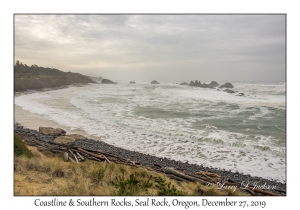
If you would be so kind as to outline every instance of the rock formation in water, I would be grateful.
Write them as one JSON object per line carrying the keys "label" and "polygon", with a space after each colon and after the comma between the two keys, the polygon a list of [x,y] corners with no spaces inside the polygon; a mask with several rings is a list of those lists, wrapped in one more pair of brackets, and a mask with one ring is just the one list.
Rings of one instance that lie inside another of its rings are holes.
{"label": "rock formation in water", "polygon": [[189,84],[189,86],[195,86],[195,84],[192,80]]}
{"label": "rock formation in water", "polygon": [[228,93],[235,93],[235,91],[228,89],[223,90]]}
{"label": "rock formation in water", "polygon": [[186,82],[182,82],[182,83],[179,84],[181,85],[190,85]]}
{"label": "rock formation in water", "polygon": [[244,93],[238,93],[240,94],[236,95],[237,96],[245,96]]}
{"label": "rock formation in water", "polygon": [[219,86],[219,85],[216,81],[212,81],[209,85],[208,83],[209,88],[214,88]]}
{"label": "rock formation in water", "polygon": [[224,84],[219,87],[220,88],[233,88],[233,85],[230,83],[226,83]]}
{"label": "rock formation in water", "polygon": [[155,80],[154,80],[150,83],[153,84],[161,84]]}
{"label": "rock formation in water", "polygon": [[203,83],[201,87],[204,88],[209,88],[209,85],[205,83]]}

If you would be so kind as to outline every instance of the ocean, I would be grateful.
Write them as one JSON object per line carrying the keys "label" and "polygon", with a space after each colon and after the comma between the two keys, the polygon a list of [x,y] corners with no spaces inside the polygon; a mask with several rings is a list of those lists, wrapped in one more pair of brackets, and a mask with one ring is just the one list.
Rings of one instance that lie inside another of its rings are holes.
{"label": "ocean", "polygon": [[[139,82],[132,84],[127,81],[120,81],[116,84],[90,84],[82,87],[72,86],[62,89],[20,95],[15,97],[15,105],[25,110],[27,114],[43,120],[49,120],[67,128],[70,132],[80,130],[97,139],[116,146],[148,154],[215,168],[237,171],[255,176],[276,180],[285,183],[286,179],[286,87],[284,82],[270,83],[255,83],[235,82],[232,90],[239,91],[232,94],[216,89],[210,89],[180,85],[169,82],[163,82],[157,85],[152,85],[148,82]],[[239,92],[244,93],[245,96],[236,96]],[[41,123],[33,118],[31,123]]]}

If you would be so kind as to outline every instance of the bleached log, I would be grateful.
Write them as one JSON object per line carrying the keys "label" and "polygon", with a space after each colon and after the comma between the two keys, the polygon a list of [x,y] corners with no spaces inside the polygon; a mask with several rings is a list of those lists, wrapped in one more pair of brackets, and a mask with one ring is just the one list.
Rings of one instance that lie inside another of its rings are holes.
{"label": "bleached log", "polygon": [[190,176],[187,175],[177,171],[173,168],[169,167],[165,167],[164,170],[165,173],[174,175],[175,176],[182,178],[189,181],[197,182],[197,181],[201,183],[206,185],[210,185],[210,183],[206,181]]}
{"label": "bleached log", "polygon": [[[86,148],[83,149],[89,152],[96,153],[101,153],[99,154],[111,157],[114,157],[118,159],[122,159],[121,158],[111,154],[103,152],[103,151],[98,150],[94,150]],[[77,147],[75,146],[73,147],[78,149],[81,147]]]}
{"label": "bleached log", "polygon": [[108,158],[103,155],[102,155],[109,164],[111,162]]}
{"label": "bleached log", "polygon": [[75,159],[77,163],[79,162],[75,154],[69,149],[68,151],[72,154]]}
{"label": "bleached log", "polygon": [[69,156],[68,155],[68,159],[75,163],[75,160]]}
{"label": "bleached log", "polygon": [[81,148],[78,148],[78,151],[80,151],[94,157],[99,159],[102,160],[106,160],[103,155],[97,155],[93,153],[87,151]]}
{"label": "bleached log", "polygon": [[76,155],[83,161],[86,159],[84,157],[80,155],[81,154],[76,151]]}

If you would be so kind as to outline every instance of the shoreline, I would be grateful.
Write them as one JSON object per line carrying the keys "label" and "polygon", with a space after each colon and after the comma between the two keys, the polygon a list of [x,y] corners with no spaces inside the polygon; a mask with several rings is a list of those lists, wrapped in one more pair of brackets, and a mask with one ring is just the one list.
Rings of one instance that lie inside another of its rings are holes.
{"label": "shoreline", "polygon": [[[167,158],[158,157],[151,155],[145,154],[138,152],[132,151],[108,144],[104,142],[98,137],[89,135],[83,130],[78,129],[72,130],[65,126],[63,126],[51,120],[42,118],[29,112],[14,104],[14,124],[18,123],[26,128],[23,129],[30,129],[30,132],[38,133],[38,126],[49,127],[62,128],[69,134],[79,134],[87,137],[89,140],[76,141],[76,144],[95,150],[104,148],[107,153],[111,152],[116,155],[121,155],[126,158],[135,161],[142,162],[145,164],[153,164],[153,161],[164,167],[172,167],[186,170],[187,171],[193,173],[200,170],[220,174],[224,179],[224,177],[233,181],[248,183],[253,185],[256,183],[262,185],[266,183],[269,186],[278,186],[277,188],[281,190],[286,190],[286,182],[275,181],[271,179],[248,175],[243,174],[239,172],[231,172],[230,170],[218,169],[210,167],[205,167],[201,165],[193,164],[186,162],[177,161]],[[14,97],[20,96],[24,94],[30,94],[38,92],[50,91],[55,90],[67,88],[74,86],[86,86],[91,84],[74,84],[72,85],[64,86],[53,88],[49,88],[38,90],[32,90],[21,92],[15,92]]]}
{"label": "shoreline", "polygon": [[[28,111],[23,109],[17,105],[15,103],[14,105],[13,113],[14,115],[14,124],[18,123],[30,129],[38,131],[39,129],[40,128],[35,125],[38,124],[39,126],[50,127],[59,127],[63,129],[69,133],[75,134],[79,134],[96,140],[102,140],[98,137],[89,135],[83,130],[78,129],[72,130],[65,126],[59,124],[52,120],[48,119],[44,119]],[[91,83],[74,83],[74,84],[57,87],[40,89],[38,90],[29,90],[21,92],[14,92],[14,98],[23,95],[37,93],[51,91],[68,88],[71,87],[82,87],[87,86],[93,84]],[[36,123],[32,123],[32,120],[36,121],[34,122]],[[96,84],[101,84],[99,83],[93,83]]]}
{"label": "shoreline", "polygon": [[[208,172],[215,173],[221,176],[222,182],[221,180],[220,185],[226,181],[233,181],[235,182],[257,186],[257,188],[262,187],[269,188],[271,192],[278,193],[284,196],[287,194],[282,191],[286,191],[286,183],[266,179],[261,177],[246,175],[239,172],[233,172],[225,170],[218,169],[210,167],[205,167],[201,165],[191,164],[187,162],[183,162],[174,160],[167,158],[163,158],[138,152],[125,149],[108,144],[102,141],[98,141],[91,138],[87,138],[86,140],[75,140],[74,145],[94,150],[98,150],[126,159],[139,162],[143,165],[148,166],[153,166],[153,164],[157,164],[163,167],[172,167],[176,169],[185,171],[191,174],[194,174],[199,171],[203,171]],[[30,139],[34,139],[39,141],[48,140],[53,140],[55,137],[47,135],[42,135],[39,131],[27,128],[16,122],[14,122],[14,132],[26,138]],[[72,133],[68,132],[66,133],[70,134]]]}

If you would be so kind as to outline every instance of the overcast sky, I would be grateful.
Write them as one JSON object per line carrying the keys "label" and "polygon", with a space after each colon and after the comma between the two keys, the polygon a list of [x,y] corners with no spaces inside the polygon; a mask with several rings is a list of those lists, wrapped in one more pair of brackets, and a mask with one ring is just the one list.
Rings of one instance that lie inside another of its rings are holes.
{"label": "overcast sky", "polygon": [[196,79],[201,81],[285,81],[286,15],[15,15],[15,59],[29,65],[36,64],[40,66],[56,68],[60,70],[76,72],[91,76],[99,76],[114,80],[133,80],[184,81],[188,82]]}

